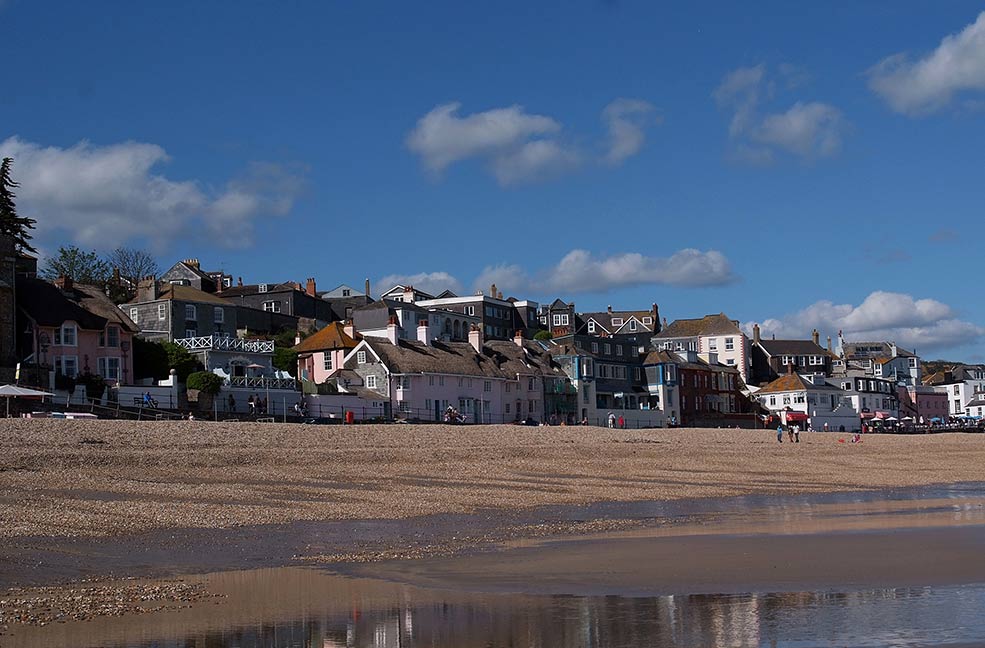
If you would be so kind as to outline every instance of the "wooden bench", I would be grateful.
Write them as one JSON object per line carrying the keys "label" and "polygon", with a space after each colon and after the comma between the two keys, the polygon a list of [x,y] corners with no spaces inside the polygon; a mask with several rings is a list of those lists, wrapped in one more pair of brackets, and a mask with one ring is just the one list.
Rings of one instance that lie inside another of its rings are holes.
{"label": "wooden bench", "polygon": [[[145,402],[143,397],[134,397],[133,402],[134,406],[141,407],[149,406]],[[151,399],[149,405],[157,408],[158,404],[157,400]]]}
{"label": "wooden bench", "polygon": [[256,419],[255,418],[256,422],[265,423],[274,423],[276,418],[272,417],[261,417]]}

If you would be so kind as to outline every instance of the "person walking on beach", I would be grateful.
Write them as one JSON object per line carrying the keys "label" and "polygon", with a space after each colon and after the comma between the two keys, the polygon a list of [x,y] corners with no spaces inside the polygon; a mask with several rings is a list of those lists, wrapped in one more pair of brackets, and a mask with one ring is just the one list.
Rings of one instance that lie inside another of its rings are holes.
{"label": "person walking on beach", "polygon": [[782,424],[779,424],[776,429],[777,435],[777,442],[782,443],[783,432],[783,428]]}

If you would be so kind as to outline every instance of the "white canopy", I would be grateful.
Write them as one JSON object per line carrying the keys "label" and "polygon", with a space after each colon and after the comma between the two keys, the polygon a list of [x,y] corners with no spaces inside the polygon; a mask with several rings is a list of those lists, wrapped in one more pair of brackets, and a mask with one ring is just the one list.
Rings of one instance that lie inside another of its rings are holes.
{"label": "white canopy", "polygon": [[26,388],[15,385],[0,385],[0,397],[36,397],[53,396],[54,394],[47,392]]}

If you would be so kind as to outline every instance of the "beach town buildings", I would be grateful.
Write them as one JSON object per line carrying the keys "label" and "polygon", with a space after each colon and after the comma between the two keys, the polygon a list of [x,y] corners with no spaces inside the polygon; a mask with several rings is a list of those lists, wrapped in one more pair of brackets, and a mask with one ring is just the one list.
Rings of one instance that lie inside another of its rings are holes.
{"label": "beach town buildings", "polygon": [[53,283],[31,277],[17,277],[17,329],[20,333],[18,359],[25,364],[41,368],[47,376],[45,387],[54,388],[57,374],[71,379],[83,374],[99,375],[110,385],[129,384],[133,378],[132,339],[139,329],[105,294],[99,287],[74,283],[70,277],[61,277]]}
{"label": "beach town buildings", "polygon": [[791,372],[775,379],[757,391],[755,396],[763,407],[774,415],[774,420],[785,425],[800,425],[803,430],[809,425],[815,430],[856,431],[861,427],[861,416],[852,397],[858,395],[832,383],[823,373],[803,374]]}
{"label": "beach town buildings", "polygon": [[944,416],[948,417],[985,416],[985,365],[974,365],[960,364],[927,377],[925,384],[947,398],[948,409]]}
{"label": "beach town buildings", "polygon": [[653,343],[659,349],[675,352],[693,351],[699,353],[717,353],[717,361],[727,366],[735,367],[744,383],[748,382],[752,364],[750,340],[740,328],[737,320],[730,319],[723,312],[693,319],[678,319],[666,326],[653,336]]}
{"label": "beach town buildings", "polygon": [[905,350],[892,341],[876,342],[844,342],[839,331],[841,355],[833,361],[833,372],[843,374],[856,372],[877,378],[889,379],[902,384],[920,384],[922,377],[922,369],[919,357],[913,352]]}
{"label": "beach town buildings", "polygon": [[293,348],[298,354],[298,378],[318,385],[326,382],[329,378],[342,369],[345,357],[357,344],[351,324],[347,327],[340,322],[333,322],[301,341]]}
{"label": "beach town buildings", "polygon": [[898,385],[901,420],[908,416],[918,423],[939,422],[949,417],[949,411],[948,394],[937,390],[929,385],[919,384],[917,385]]}
{"label": "beach town buildings", "polygon": [[303,290],[300,283],[291,282],[277,283],[264,283],[245,285],[239,283],[216,293],[216,296],[230,303],[257,311],[290,316],[298,319],[295,328],[312,331],[323,327],[335,319],[331,303],[318,296],[315,278],[308,278]]}
{"label": "beach town buildings", "polygon": [[832,339],[828,338],[828,350],[819,345],[819,332],[814,329],[810,340],[792,340],[762,339],[759,324],[754,324],[752,328],[750,384],[762,385],[789,373],[820,373],[831,376],[835,357],[830,348]]}

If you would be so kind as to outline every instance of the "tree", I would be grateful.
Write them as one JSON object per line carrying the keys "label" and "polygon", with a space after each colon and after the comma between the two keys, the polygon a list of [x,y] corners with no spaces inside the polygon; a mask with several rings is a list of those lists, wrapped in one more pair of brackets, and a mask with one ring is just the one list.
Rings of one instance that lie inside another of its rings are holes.
{"label": "tree", "polygon": [[54,280],[61,276],[70,277],[76,282],[104,287],[109,281],[111,274],[110,266],[94,251],[85,252],[74,246],[60,247],[56,256],[47,259],[40,273],[42,277],[48,280]]}
{"label": "tree", "polygon": [[541,341],[551,340],[553,336],[551,332],[547,330],[540,330],[534,335],[534,339]]}
{"label": "tree", "polygon": [[272,362],[273,366],[279,370],[288,372],[291,376],[296,378],[297,374],[297,365],[298,353],[290,348],[280,347],[275,347]]}
{"label": "tree", "polygon": [[168,365],[170,369],[175,369],[177,374],[177,378],[179,382],[185,382],[190,374],[203,368],[201,363],[184,348],[172,342],[162,343],[166,351],[168,359]]}
{"label": "tree", "polygon": [[0,164],[0,235],[4,234],[9,235],[14,239],[16,248],[21,251],[37,252],[35,248],[27,242],[33,237],[27,231],[34,229],[36,221],[32,218],[17,216],[13,190],[20,185],[10,177],[10,169],[13,159],[6,156]]}
{"label": "tree", "polygon": [[151,276],[156,277],[160,271],[158,264],[152,255],[146,251],[130,248],[120,247],[109,254],[106,260],[110,266],[119,270],[120,277],[128,283],[131,290],[135,290],[137,284],[141,279]]}
{"label": "tree", "polygon": [[168,377],[170,366],[168,352],[162,344],[134,336],[133,343],[133,355],[134,375],[135,379],[151,378],[157,380],[162,380]]}
{"label": "tree", "polygon": [[213,372],[203,371],[199,371],[189,375],[186,382],[187,389],[192,389],[212,395],[218,394],[224,382],[222,378]]}

